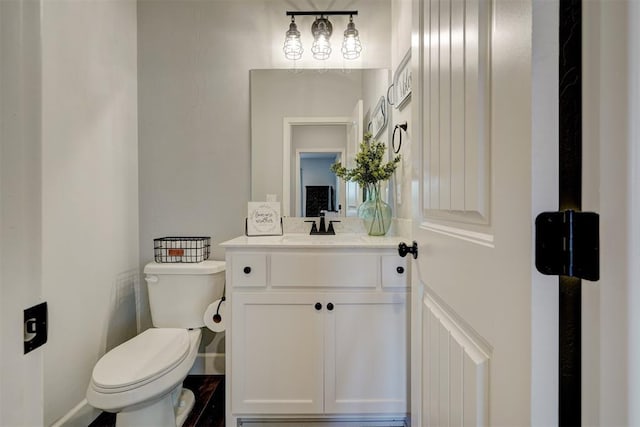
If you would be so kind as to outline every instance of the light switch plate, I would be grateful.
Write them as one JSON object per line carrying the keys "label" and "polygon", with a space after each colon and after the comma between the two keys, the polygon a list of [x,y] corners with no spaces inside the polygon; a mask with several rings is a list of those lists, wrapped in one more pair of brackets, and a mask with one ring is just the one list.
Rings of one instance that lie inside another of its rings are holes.
{"label": "light switch plate", "polygon": [[48,324],[47,322],[48,314],[47,302],[44,302],[24,310],[24,354],[26,354],[41,346],[47,342],[48,330],[47,332]]}

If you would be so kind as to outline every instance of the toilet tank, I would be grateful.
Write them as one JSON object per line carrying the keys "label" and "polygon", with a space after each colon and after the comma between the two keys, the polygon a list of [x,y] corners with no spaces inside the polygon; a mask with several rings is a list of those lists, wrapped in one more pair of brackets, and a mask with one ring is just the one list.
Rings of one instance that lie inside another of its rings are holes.
{"label": "toilet tank", "polygon": [[223,296],[225,279],[225,261],[218,261],[208,260],[197,263],[162,263],[150,262],[144,267],[145,279],[147,284],[152,322],[155,327],[166,328],[199,328],[204,326],[203,316],[208,305]]}

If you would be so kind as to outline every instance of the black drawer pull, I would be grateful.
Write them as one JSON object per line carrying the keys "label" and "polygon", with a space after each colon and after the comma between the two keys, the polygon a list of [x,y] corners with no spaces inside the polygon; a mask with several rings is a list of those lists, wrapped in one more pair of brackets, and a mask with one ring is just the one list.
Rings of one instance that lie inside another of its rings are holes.
{"label": "black drawer pull", "polygon": [[334,305],[332,303],[328,303],[327,306],[327,310],[332,311],[334,309]]}
{"label": "black drawer pull", "polygon": [[400,266],[398,266],[396,270],[398,274],[403,274],[405,270],[404,271],[404,267]]}
{"label": "black drawer pull", "polygon": [[245,266],[243,270],[244,273],[247,274],[251,273],[251,267],[247,266]]}
{"label": "black drawer pull", "polygon": [[318,302],[317,302],[314,307],[315,307],[316,311],[317,309],[318,311],[322,309],[322,304]]}

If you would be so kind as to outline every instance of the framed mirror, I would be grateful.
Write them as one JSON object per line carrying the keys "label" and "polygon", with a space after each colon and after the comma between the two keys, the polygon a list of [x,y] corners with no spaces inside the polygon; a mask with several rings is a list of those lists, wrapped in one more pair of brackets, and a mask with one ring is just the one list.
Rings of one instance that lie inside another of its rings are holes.
{"label": "framed mirror", "polygon": [[[384,69],[318,70],[312,69],[298,70],[267,69],[250,71],[251,119],[251,200],[257,201],[266,200],[267,195],[274,195],[282,204],[282,216],[317,216],[316,198],[323,210],[335,210],[340,215],[355,216],[359,202],[358,189],[329,176],[328,166],[336,160],[350,164],[353,160],[367,126],[379,103],[381,95],[385,94],[390,84],[390,70]],[[389,138],[388,131],[382,131],[377,139],[388,144]],[[324,168],[328,170],[327,174],[316,174]],[[325,202],[323,194],[328,195]]]}

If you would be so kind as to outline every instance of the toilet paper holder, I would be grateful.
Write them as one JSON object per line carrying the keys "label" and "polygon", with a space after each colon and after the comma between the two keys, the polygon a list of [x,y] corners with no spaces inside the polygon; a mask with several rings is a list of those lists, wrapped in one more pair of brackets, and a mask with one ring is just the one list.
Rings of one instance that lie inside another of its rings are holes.
{"label": "toilet paper holder", "polygon": [[219,313],[221,304],[225,301],[226,297],[224,296],[222,296],[222,297],[218,303],[218,305],[215,313],[212,319],[214,322],[215,323],[220,323],[222,320],[222,318],[220,314]]}

